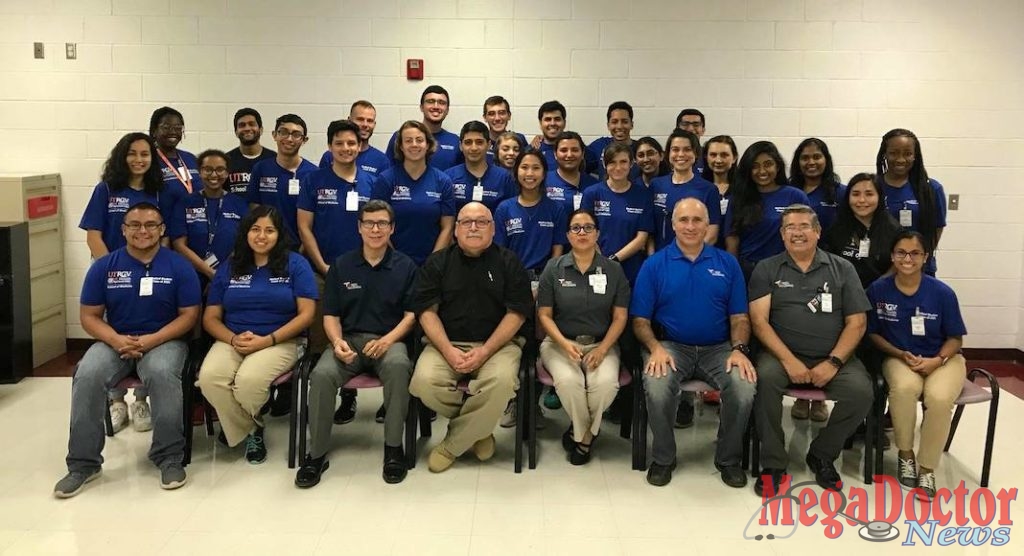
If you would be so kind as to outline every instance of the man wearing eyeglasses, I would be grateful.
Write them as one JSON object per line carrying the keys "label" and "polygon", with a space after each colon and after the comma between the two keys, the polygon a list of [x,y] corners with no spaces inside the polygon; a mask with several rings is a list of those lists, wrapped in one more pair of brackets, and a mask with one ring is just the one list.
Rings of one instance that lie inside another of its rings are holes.
{"label": "man wearing eyeglasses", "polygon": [[[443,124],[449,112],[450,104],[448,91],[439,85],[429,85],[421,95],[419,107],[423,117],[422,123],[428,128],[437,144],[437,150],[430,156],[428,161],[429,165],[443,171],[463,163],[464,159],[460,147],[460,141],[459,136],[443,128]],[[402,164],[395,156],[395,143],[398,136],[397,131],[390,139],[385,152],[390,159],[392,165]]]}
{"label": "man wearing eyeglasses", "polygon": [[300,156],[299,151],[308,140],[306,123],[302,118],[294,114],[285,114],[276,120],[273,134],[278,150],[276,157],[258,162],[253,168],[246,196],[251,205],[269,205],[278,209],[282,214],[292,247],[297,246],[299,242],[297,219],[297,201],[300,191],[301,180],[307,175],[317,171],[316,165]]}
{"label": "man wearing eyeglasses", "polygon": [[[676,122],[676,128],[696,134],[701,140],[705,132],[705,116],[700,110],[693,108],[685,108],[677,115]],[[695,174],[699,175],[703,172],[704,164],[703,157],[696,159],[693,170]]]}
{"label": "man wearing eyeglasses", "polygon": [[166,490],[179,488],[188,481],[182,463],[185,441],[182,428],[182,393],[181,374],[187,354],[187,345],[181,338],[190,332],[198,319],[201,301],[198,277],[189,262],[172,250],[161,246],[164,224],[159,208],[149,203],[140,203],[128,209],[121,228],[128,244],[100,258],[89,268],[82,286],[80,316],[83,329],[96,340],[79,363],[72,384],[71,422],[67,459],[68,474],[55,485],[54,497],[67,498],[77,495],[85,485],[101,476],[102,454],[105,440],[103,418],[107,408],[106,388],[134,371],[148,388],[152,408],[153,438],[148,458],[161,470],[160,487]]}
{"label": "man wearing eyeglasses", "polygon": [[760,261],[753,271],[749,284],[750,312],[753,331],[763,347],[756,360],[758,380],[755,414],[762,445],[761,462],[763,470],[753,489],[760,496],[766,489],[762,479],[769,476],[777,493],[789,462],[782,425],[782,401],[787,388],[819,388],[836,404],[826,426],[811,443],[805,460],[818,485],[828,490],[842,490],[842,480],[834,465],[846,440],[868,414],[873,398],[871,379],[855,352],[866,328],[866,312],[871,307],[854,268],[847,260],[817,248],[821,229],[816,213],[808,205],[796,204],[784,208],[780,231],[786,251]]}
{"label": "man wearing eyeglasses", "polygon": [[[449,469],[458,457],[471,450],[479,461],[489,460],[495,453],[494,429],[508,402],[515,394],[523,341],[520,330],[535,310],[530,283],[521,262],[513,252],[494,244],[494,221],[490,210],[480,202],[470,202],[458,213],[455,231],[456,244],[431,254],[420,271],[413,306],[428,341],[417,361],[410,389],[424,404],[449,420],[447,435],[431,452],[428,459],[428,470],[437,473]],[[468,379],[469,396],[465,398],[456,385],[464,378]]]}
{"label": "man wearing eyeglasses", "polygon": [[357,212],[357,226],[362,245],[338,257],[330,265],[324,289],[323,327],[330,344],[311,373],[309,399],[311,445],[309,453],[296,475],[295,484],[301,488],[309,488],[319,483],[322,473],[329,467],[328,456],[336,393],[348,380],[361,373],[375,373],[383,384],[384,406],[386,410],[383,479],[389,483],[402,482],[407,473],[402,442],[409,397],[409,383],[412,367],[404,340],[415,324],[411,298],[417,268],[412,259],[388,246],[394,223],[394,211],[385,201],[373,200],[362,205]]}

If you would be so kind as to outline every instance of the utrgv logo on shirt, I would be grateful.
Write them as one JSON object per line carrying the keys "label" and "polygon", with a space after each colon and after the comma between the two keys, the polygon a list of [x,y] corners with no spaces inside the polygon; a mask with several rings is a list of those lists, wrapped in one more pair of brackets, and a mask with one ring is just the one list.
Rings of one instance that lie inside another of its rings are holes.
{"label": "utrgv logo on shirt", "polygon": [[506,223],[505,227],[506,229],[506,233],[511,234],[515,233],[516,234],[523,232],[522,218],[510,218]]}
{"label": "utrgv logo on shirt", "polygon": [[466,191],[467,185],[463,183],[454,183],[453,186],[454,195],[460,199],[464,199],[466,195]]}
{"label": "utrgv logo on shirt", "polygon": [[395,185],[392,195],[392,200],[411,200],[411,194],[409,186],[399,185]]}
{"label": "utrgv logo on shirt", "polygon": [[278,177],[261,177],[259,185],[259,191],[262,193],[277,193],[277,187]]}
{"label": "utrgv logo on shirt", "polygon": [[654,204],[662,209],[666,208],[667,197],[667,193],[657,193],[654,197]]}
{"label": "utrgv logo on shirt", "polygon": [[185,214],[186,218],[186,222],[190,224],[200,222],[206,222],[206,207],[195,207],[193,208],[187,208]]}
{"label": "utrgv logo on shirt", "polygon": [[553,200],[560,201],[565,199],[564,195],[565,191],[564,189],[557,187],[552,186],[547,188],[547,197]]}
{"label": "utrgv logo on shirt", "polygon": [[129,205],[130,200],[126,197],[119,197],[111,196],[108,200],[108,212],[127,212]]}
{"label": "utrgv logo on shirt", "polygon": [[594,205],[595,211],[595,216],[611,216],[611,201],[596,200]]}
{"label": "utrgv logo on shirt", "polygon": [[229,288],[247,288],[251,286],[252,276],[251,274],[247,275],[243,275],[238,277],[232,277],[229,282]]}
{"label": "utrgv logo on shirt", "polygon": [[107,276],[107,285],[108,289],[132,288],[131,280],[132,271],[108,271]]}
{"label": "utrgv logo on shirt", "polygon": [[335,188],[321,188],[317,190],[317,202],[321,204],[336,205],[338,204],[338,190]]}

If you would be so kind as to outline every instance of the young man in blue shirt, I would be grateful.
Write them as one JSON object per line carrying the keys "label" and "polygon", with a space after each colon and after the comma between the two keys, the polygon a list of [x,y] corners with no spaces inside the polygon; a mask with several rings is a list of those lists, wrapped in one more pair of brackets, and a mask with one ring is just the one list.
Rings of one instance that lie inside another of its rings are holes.
{"label": "young man in blue shirt", "polygon": [[[437,148],[428,161],[431,166],[443,171],[462,163],[463,159],[459,146],[459,137],[443,128],[443,124],[449,112],[450,104],[449,95],[446,89],[438,85],[430,85],[422,92],[420,100],[420,110],[423,115],[422,123],[427,127],[437,144]],[[395,153],[395,144],[398,139],[397,131],[389,141],[386,152],[393,166],[400,163]]]}
{"label": "young man in blue shirt", "polygon": [[308,140],[306,123],[302,118],[294,114],[286,114],[276,120],[273,134],[278,150],[276,157],[259,162],[254,166],[247,192],[247,198],[251,205],[271,205],[281,211],[292,244],[296,245],[300,242],[297,227],[297,201],[301,188],[301,181],[306,175],[317,171],[317,166],[300,156],[299,151]]}
{"label": "young man in blue shirt", "polygon": [[[627,101],[617,101],[610,104],[606,113],[606,122],[609,135],[594,140],[587,148],[587,161],[602,161],[605,148],[613,142],[623,144],[632,148],[634,143],[631,137],[631,132],[634,126],[634,112],[632,107]],[[596,163],[592,169],[600,178],[604,178],[606,173],[601,163]],[[629,177],[631,181],[640,176],[639,165],[634,165],[631,169]]]}
{"label": "young man in blue shirt", "polygon": [[538,118],[541,134],[533,137],[530,144],[531,148],[538,150],[545,156],[548,168],[555,169],[557,165],[554,154],[557,139],[566,127],[566,109],[564,105],[555,99],[544,103],[538,108]]}
{"label": "young man in blue shirt", "polygon": [[[487,156],[493,157],[492,149],[499,136],[504,132],[509,131],[508,126],[511,116],[511,109],[508,100],[498,94],[485,99],[483,106],[483,116],[488,128],[488,138],[489,146]],[[520,133],[515,133],[519,138],[521,144],[526,145],[526,138]]]}
{"label": "young man in blue shirt", "polygon": [[[704,114],[699,110],[694,108],[685,108],[677,115],[676,122],[676,128],[696,134],[701,140],[705,132],[705,124],[706,122]],[[699,175],[703,172],[704,166],[703,158],[701,157],[696,162],[694,166],[694,172]]]}
{"label": "young man in blue shirt", "polygon": [[446,174],[452,179],[456,212],[471,201],[481,202],[493,212],[502,201],[515,196],[517,192],[511,174],[503,168],[497,166],[486,156],[489,151],[488,144],[488,128],[478,120],[465,123],[460,133],[460,149],[466,162],[447,170]]}
{"label": "young man in blue shirt", "polygon": [[103,417],[107,402],[106,387],[135,371],[147,388],[151,399],[154,430],[149,458],[161,471],[160,487],[166,490],[179,488],[188,481],[182,463],[185,442],[182,426],[183,397],[181,375],[187,355],[187,345],[181,338],[192,330],[198,318],[201,300],[197,275],[186,259],[159,244],[165,228],[159,209],[150,203],[138,203],[126,213],[122,229],[128,245],[103,256],[91,266],[84,281],[81,296],[81,322],[85,331],[98,341],[91,346],[78,365],[72,385],[71,421],[67,460],[68,474],[55,485],[54,496],[67,499],[79,493],[85,484],[99,478],[103,461],[104,433]]}
{"label": "young man in blue shirt", "polygon": [[[369,141],[373,134],[376,126],[376,110],[373,104],[365,100],[358,100],[352,104],[348,120],[357,125],[359,130],[359,152],[356,163],[360,169],[373,177],[377,176],[391,165],[390,158],[378,149],[370,145]],[[319,165],[321,169],[332,167],[334,156],[329,148],[321,157]]]}
{"label": "young man in blue shirt", "polygon": [[253,166],[261,160],[276,157],[276,152],[263,147],[260,142],[263,130],[262,118],[259,112],[252,108],[246,107],[238,110],[233,117],[233,125],[235,134],[239,141],[239,146],[228,152],[228,172],[226,186],[227,191],[244,197],[250,181]]}

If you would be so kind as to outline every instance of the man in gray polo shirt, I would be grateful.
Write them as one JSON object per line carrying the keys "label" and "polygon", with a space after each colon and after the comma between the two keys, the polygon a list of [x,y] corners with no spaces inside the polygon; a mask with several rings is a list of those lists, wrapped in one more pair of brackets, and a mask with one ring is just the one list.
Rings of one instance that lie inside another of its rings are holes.
{"label": "man in gray polo shirt", "polygon": [[781,423],[783,394],[789,386],[822,388],[836,405],[827,425],[810,445],[805,461],[821,488],[840,490],[843,483],[834,466],[844,443],[870,411],[873,395],[870,378],[864,366],[853,354],[866,329],[866,312],[870,306],[855,270],[848,261],[817,248],[821,227],[812,208],[800,204],[787,207],[782,215],[781,232],[786,252],[760,261],[752,274],[749,285],[750,315],[754,332],[763,347],[757,361],[758,383],[755,413],[762,446],[762,477],[756,480],[755,493],[763,495],[763,476],[770,476],[777,492],[789,460]]}

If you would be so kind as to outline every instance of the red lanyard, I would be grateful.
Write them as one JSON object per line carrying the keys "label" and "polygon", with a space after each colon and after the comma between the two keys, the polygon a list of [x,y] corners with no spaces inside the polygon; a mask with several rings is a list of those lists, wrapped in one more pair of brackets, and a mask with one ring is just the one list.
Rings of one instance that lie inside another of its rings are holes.
{"label": "red lanyard", "polygon": [[158,154],[162,160],[174,174],[177,179],[181,182],[189,194],[193,192],[191,177],[189,170],[185,167],[183,159],[179,157],[179,161],[181,164],[180,168],[182,171],[183,175],[179,174],[178,170],[173,166],[163,152],[157,149]]}

